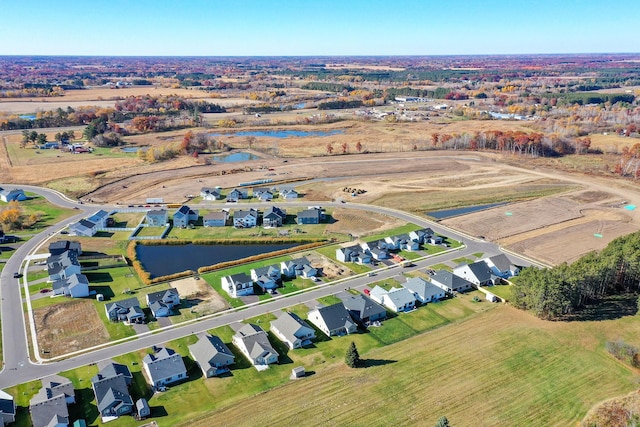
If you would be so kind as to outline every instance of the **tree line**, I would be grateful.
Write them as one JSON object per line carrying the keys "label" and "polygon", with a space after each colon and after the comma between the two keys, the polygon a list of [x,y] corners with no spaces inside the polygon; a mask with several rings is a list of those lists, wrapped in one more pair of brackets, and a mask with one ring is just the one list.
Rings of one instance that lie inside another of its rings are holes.
{"label": "tree line", "polygon": [[571,264],[564,263],[550,269],[541,269],[530,267],[523,269],[518,277],[514,279],[515,290],[512,303],[517,307],[533,312],[536,316],[546,319],[557,319],[576,312],[590,303],[596,302],[604,296],[635,292],[640,289],[640,232],[616,238],[601,252],[590,252]]}

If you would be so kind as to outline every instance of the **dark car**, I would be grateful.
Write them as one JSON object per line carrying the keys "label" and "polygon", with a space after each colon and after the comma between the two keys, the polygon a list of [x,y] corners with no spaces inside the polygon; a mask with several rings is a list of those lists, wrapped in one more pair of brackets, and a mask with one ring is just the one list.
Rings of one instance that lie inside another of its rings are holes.
{"label": "dark car", "polygon": [[21,276],[23,275],[18,272],[14,272],[13,277],[17,279],[18,278],[23,277]]}
{"label": "dark car", "polygon": [[50,292],[51,290],[52,289],[45,288],[43,290],[42,288],[39,292],[43,294],[46,293]]}

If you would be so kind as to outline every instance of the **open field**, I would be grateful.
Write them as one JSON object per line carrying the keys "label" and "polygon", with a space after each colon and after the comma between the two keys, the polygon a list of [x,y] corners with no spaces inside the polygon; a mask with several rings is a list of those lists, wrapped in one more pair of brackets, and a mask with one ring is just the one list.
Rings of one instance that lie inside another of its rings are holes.
{"label": "open field", "polygon": [[591,149],[598,149],[605,153],[621,153],[624,147],[630,147],[636,144],[640,143],[640,139],[620,136],[615,133],[611,133],[605,134],[600,133],[588,135],[591,141]]}
{"label": "open field", "polygon": [[[312,376],[232,404],[221,402],[225,408],[189,421],[189,425],[206,426],[212,423],[242,425],[284,425],[313,420],[312,425],[432,425],[442,415],[446,415],[453,426],[493,425],[566,426],[579,421],[593,404],[609,396],[628,392],[636,387],[634,374],[607,355],[603,347],[603,340],[616,335],[620,327],[630,328],[629,334],[639,330],[640,324],[634,317],[598,322],[551,323],[541,321],[525,313],[506,306],[501,306],[460,323],[454,323],[397,344],[361,352],[367,368],[349,370],[340,360]],[[243,403],[251,404],[252,410],[247,412]],[[385,407],[384,411],[371,411],[373,407]],[[285,399],[289,405],[273,405]],[[398,316],[408,320],[412,314]],[[418,395],[421,405],[414,404]]]}

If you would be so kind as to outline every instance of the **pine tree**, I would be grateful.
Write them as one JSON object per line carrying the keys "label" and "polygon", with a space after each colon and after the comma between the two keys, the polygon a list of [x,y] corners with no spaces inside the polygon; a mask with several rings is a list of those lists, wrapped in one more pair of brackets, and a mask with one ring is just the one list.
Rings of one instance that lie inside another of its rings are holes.
{"label": "pine tree", "polygon": [[436,427],[450,427],[450,425],[448,419],[447,420],[446,416],[441,416],[438,420],[435,426]]}
{"label": "pine tree", "polygon": [[349,348],[348,349],[345,356],[345,361],[346,365],[352,368],[357,368],[360,362],[360,357],[356,346],[354,342],[352,341]]}

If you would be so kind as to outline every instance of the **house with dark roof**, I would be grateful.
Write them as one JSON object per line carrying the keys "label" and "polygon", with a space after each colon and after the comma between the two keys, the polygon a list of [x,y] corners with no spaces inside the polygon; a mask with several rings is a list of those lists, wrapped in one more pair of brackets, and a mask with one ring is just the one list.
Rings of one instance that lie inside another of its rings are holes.
{"label": "house with dark roof", "polygon": [[233,226],[237,228],[249,228],[257,226],[258,216],[258,211],[252,208],[248,210],[240,210],[234,211],[233,216]]}
{"label": "house with dark roof", "polygon": [[174,307],[180,305],[180,297],[177,289],[173,288],[169,288],[169,289],[161,291],[150,293],[146,295],[146,302],[154,317],[168,317],[171,313]]}
{"label": "house with dark roof", "polygon": [[153,210],[149,210],[146,214],[145,219],[146,223],[150,226],[165,226],[168,222],[168,211],[165,209],[157,209]]}
{"label": "house with dark roof", "polygon": [[53,293],[52,291],[53,296],[62,295],[73,298],[81,298],[89,296],[89,283],[87,277],[83,274],[72,274],[71,276],[54,281],[52,285]]}
{"label": "house with dark roof", "polygon": [[157,389],[161,387],[188,379],[187,371],[181,355],[173,350],[165,347],[163,347],[153,354],[147,354],[143,359],[143,369],[151,386]]}
{"label": "house with dark roof", "polygon": [[430,278],[432,283],[440,287],[449,293],[460,292],[468,291],[474,287],[472,283],[462,277],[455,275],[449,271],[443,270],[437,270]]}
{"label": "house with dark roof", "polygon": [[343,304],[348,311],[351,317],[359,324],[366,326],[373,322],[384,320],[386,318],[387,312],[385,308],[365,295],[361,294],[356,295],[346,294],[340,298]]}
{"label": "house with dark roof", "polygon": [[432,237],[434,234],[433,230],[430,228],[426,228],[417,230],[408,233],[409,237],[413,240],[417,240],[419,244],[423,244],[427,243],[428,239]]}
{"label": "house with dark roof", "polygon": [[311,266],[310,261],[305,257],[301,257],[288,261],[281,261],[280,266],[282,276],[289,278],[301,277],[306,278],[310,278],[315,277],[318,273],[317,269]]}
{"label": "house with dark roof", "polygon": [[0,187],[0,200],[4,202],[18,201],[22,201],[27,200],[27,197],[22,189],[4,189]]}
{"label": "house with dark roof", "polygon": [[228,193],[226,200],[228,202],[236,202],[241,199],[247,199],[248,197],[248,193],[246,189],[236,188],[235,188]]}
{"label": "house with dark roof", "polygon": [[237,331],[232,339],[233,343],[251,362],[255,366],[261,370],[270,364],[277,363],[279,355],[277,351],[272,346],[265,331],[260,326],[253,324],[247,324]]}
{"label": "house with dark roof", "polygon": [[97,228],[103,228],[107,226],[107,220],[109,216],[109,212],[108,212],[104,210],[99,210],[93,214],[89,217],[88,216],[87,220],[95,224]]}
{"label": "house with dark roof", "polygon": [[402,286],[412,292],[416,300],[423,304],[439,300],[445,298],[445,292],[442,288],[435,285],[434,284],[419,277],[415,277],[407,280]]}
{"label": "house with dark roof", "polygon": [[129,323],[144,323],[145,317],[144,313],[140,307],[139,301],[135,296],[127,299],[113,302],[105,303],[105,309],[107,317],[110,321],[125,321]]}
{"label": "house with dark roof", "polygon": [[213,201],[222,199],[222,195],[221,190],[222,189],[218,188],[202,187],[200,193],[200,197],[201,195],[202,200]]}
{"label": "house with dark roof", "polygon": [[73,251],[66,251],[59,255],[52,255],[47,258],[47,271],[51,281],[60,280],[71,276],[75,274],[80,274],[81,270],[77,252]]}
{"label": "house with dark roof", "polygon": [[205,378],[208,378],[220,375],[229,371],[229,367],[235,363],[235,356],[219,337],[206,334],[200,335],[197,342],[188,346],[191,355],[202,371]]}
{"label": "house with dark roof", "polygon": [[418,240],[419,239],[413,239],[409,236],[410,235],[406,233],[404,234],[397,235],[400,240],[400,247],[399,249],[407,251],[415,251],[420,249],[420,244]]}
{"label": "house with dark roof", "polygon": [[228,211],[223,210],[218,212],[211,212],[203,216],[203,225],[206,227],[222,227],[226,226],[228,221],[229,215]]}
{"label": "house with dark roof", "polygon": [[321,209],[313,208],[300,211],[297,215],[296,221],[298,225],[309,224],[319,224],[323,217]]}
{"label": "house with dark roof", "polygon": [[360,245],[363,251],[368,254],[373,258],[377,260],[387,259],[389,258],[389,254],[387,250],[387,244],[383,239],[370,242],[364,242]]}
{"label": "house with dark roof", "polygon": [[514,264],[505,254],[499,254],[483,259],[483,260],[492,271],[495,275],[505,279],[515,276],[520,272],[520,268]]}
{"label": "house with dark roof", "polygon": [[280,266],[276,264],[272,265],[251,269],[251,279],[264,291],[270,289],[274,289],[278,287],[281,281],[281,273]]}
{"label": "house with dark roof", "polygon": [[15,402],[13,397],[4,391],[0,390],[0,421],[3,426],[15,422],[16,408]]}
{"label": "house with dark roof", "polygon": [[175,227],[186,228],[189,224],[197,221],[199,217],[199,211],[192,209],[186,205],[182,205],[173,215],[173,226]]}
{"label": "house with dark roof", "polygon": [[341,302],[328,306],[318,307],[308,312],[308,320],[320,329],[324,333],[328,336],[339,336],[356,332],[357,330],[357,324],[352,318],[342,302]]}
{"label": "house with dark roof", "polygon": [[262,225],[265,227],[279,227],[283,225],[286,221],[286,211],[274,206],[272,206],[267,208],[263,214],[262,221]]}
{"label": "house with dark roof", "polygon": [[367,264],[371,263],[372,256],[362,249],[360,245],[355,244],[355,245],[340,248],[336,249],[336,260],[343,262],[352,262],[362,264]]}
{"label": "house with dark roof", "polygon": [[78,241],[61,240],[49,243],[48,250],[51,255],[60,255],[68,250],[76,251],[77,255],[82,255],[81,245]]}
{"label": "house with dark roof", "polygon": [[236,297],[254,294],[253,283],[252,279],[244,273],[238,273],[231,275],[222,277],[221,282],[222,288],[227,292],[233,297]]}
{"label": "house with dark roof", "polygon": [[461,264],[453,269],[453,274],[463,278],[473,283],[478,286],[492,286],[501,279],[494,274],[487,264],[483,261],[477,261],[470,264]]}
{"label": "house with dark roof", "polygon": [[36,395],[30,401],[30,410],[32,423],[34,427],[39,427],[68,426],[69,422],[69,416],[68,405],[75,403],[75,394],[72,382],[66,378],[57,375],[53,375],[42,379],[42,387]]}
{"label": "house with dark roof", "polygon": [[128,387],[131,383],[132,379],[131,373],[125,365],[121,365],[110,362],[105,366],[91,379],[92,387],[96,400],[98,410],[104,422],[111,420],[123,415],[130,414],[133,409],[133,401],[129,393]]}
{"label": "house with dark roof", "polygon": [[253,196],[261,201],[266,202],[271,201],[273,198],[273,193],[270,189],[262,188],[257,188],[253,190]]}
{"label": "house with dark roof", "polygon": [[286,312],[281,315],[275,320],[270,323],[270,330],[275,336],[289,346],[290,349],[300,348],[310,344],[315,337],[315,330],[307,324],[307,323],[294,313]]}
{"label": "house with dark roof", "polygon": [[69,226],[69,235],[76,236],[81,236],[90,237],[94,236],[97,232],[97,225],[91,221],[86,219],[82,219],[70,225]]}

